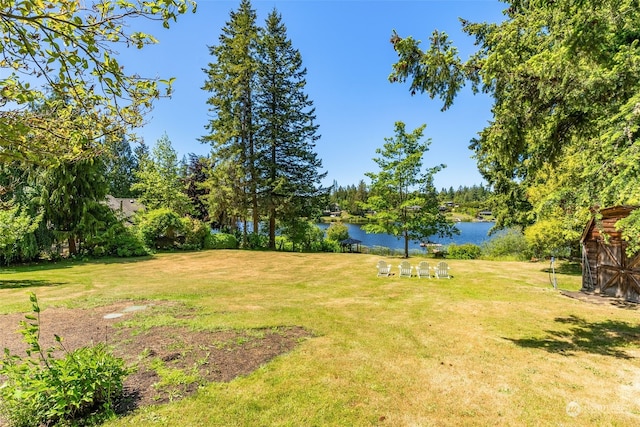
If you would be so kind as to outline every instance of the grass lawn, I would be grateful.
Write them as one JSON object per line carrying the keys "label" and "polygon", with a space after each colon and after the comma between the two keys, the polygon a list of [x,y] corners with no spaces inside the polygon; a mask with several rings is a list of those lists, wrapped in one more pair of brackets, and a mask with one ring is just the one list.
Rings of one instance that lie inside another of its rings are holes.
{"label": "grass lawn", "polygon": [[[180,301],[195,309],[197,314],[186,318],[139,319],[140,323],[186,323],[194,329],[249,328],[299,325],[316,335],[249,375],[228,382],[205,385],[195,396],[165,405],[147,407],[107,425],[112,426],[147,425],[180,426],[503,426],[557,426],[564,425],[633,426],[640,424],[640,342],[639,313],[636,308],[590,303],[566,297],[550,286],[546,263],[535,263],[449,260],[453,279],[398,278],[396,266],[401,259],[385,258],[394,264],[395,277],[377,278],[375,265],[380,257],[360,254],[307,254],[237,251],[208,251],[192,253],[164,254],[140,260],[58,264],[46,266],[0,269],[0,313],[29,311],[28,292],[35,291],[42,306],[94,307],[125,299]],[[581,287],[579,274],[558,274],[558,288],[575,291]]]}

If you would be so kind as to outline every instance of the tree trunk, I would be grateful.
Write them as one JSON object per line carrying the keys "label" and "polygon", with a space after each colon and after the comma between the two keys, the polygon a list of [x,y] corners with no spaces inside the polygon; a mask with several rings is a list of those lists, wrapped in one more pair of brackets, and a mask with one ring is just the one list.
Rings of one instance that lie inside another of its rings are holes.
{"label": "tree trunk", "polygon": [[75,237],[76,236],[70,235],[68,239],[68,244],[69,254],[70,256],[73,255],[77,254],[77,251]]}
{"label": "tree trunk", "polygon": [[404,258],[409,258],[409,240],[408,231],[406,230],[403,232],[404,236]]}
{"label": "tree trunk", "polygon": [[275,250],[276,246],[275,239],[276,219],[276,215],[275,208],[271,206],[269,217],[269,247],[270,249]]}

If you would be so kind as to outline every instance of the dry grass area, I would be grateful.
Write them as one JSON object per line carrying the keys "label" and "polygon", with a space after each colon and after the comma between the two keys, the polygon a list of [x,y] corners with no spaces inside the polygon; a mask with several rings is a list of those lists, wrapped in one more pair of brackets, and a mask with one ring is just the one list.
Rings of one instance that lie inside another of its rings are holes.
{"label": "dry grass area", "polygon": [[[472,261],[450,261],[453,279],[376,278],[375,271],[376,256],[353,254],[306,254],[232,251],[209,251],[183,254],[164,254],[148,259],[126,262],[72,264],[3,270],[0,274],[0,313],[28,311],[27,290],[36,292],[42,306],[93,309],[116,303],[141,301],[172,302],[188,308],[193,315],[181,316],[179,312],[150,312],[122,322],[120,326],[147,330],[157,327],[178,326],[195,331],[248,330],[256,328],[301,327],[314,334],[290,351],[229,382],[215,382],[202,385],[193,396],[168,404],[146,406],[108,425],[309,425],[382,426],[591,425],[632,426],[640,424],[640,332],[637,307],[569,298],[550,286],[547,265],[540,263]],[[559,289],[575,291],[581,287],[579,274],[558,275]],[[396,266],[400,259],[385,258]]]}

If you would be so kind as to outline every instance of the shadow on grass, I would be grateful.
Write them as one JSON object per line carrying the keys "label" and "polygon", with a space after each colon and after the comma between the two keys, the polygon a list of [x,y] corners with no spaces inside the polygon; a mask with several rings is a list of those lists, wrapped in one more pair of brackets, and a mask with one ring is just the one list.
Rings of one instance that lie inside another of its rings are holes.
{"label": "shadow on grass", "polygon": [[42,271],[64,269],[71,268],[76,266],[96,264],[128,264],[141,262],[149,260],[153,258],[153,256],[142,256],[140,257],[132,257],[124,258],[120,257],[108,258],[71,259],[65,259],[58,261],[43,261],[26,264],[4,266],[0,267],[0,273],[8,274],[9,273],[18,273],[34,271]]}
{"label": "shadow on grass", "polygon": [[45,280],[0,280],[0,290],[5,289],[14,289],[34,287],[43,287],[58,286],[64,284],[63,282],[53,282]]}
{"label": "shadow on grass", "polygon": [[634,358],[622,349],[628,345],[640,346],[640,327],[626,322],[610,320],[599,322],[591,322],[576,316],[554,319],[558,323],[572,326],[568,330],[546,331],[548,336],[540,338],[507,339],[521,347],[542,349],[554,353],[571,356],[581,353],[589,353],[625,359]]}
{"label": "shadow on grass", "polygon": [[[582,268],[581,263],[577,262],[562,262],[555,265],[555,273],[558,274],[574,276],[582,276]],[[543,272],[548,273],[553,272],[550,266],[542,270]]]}

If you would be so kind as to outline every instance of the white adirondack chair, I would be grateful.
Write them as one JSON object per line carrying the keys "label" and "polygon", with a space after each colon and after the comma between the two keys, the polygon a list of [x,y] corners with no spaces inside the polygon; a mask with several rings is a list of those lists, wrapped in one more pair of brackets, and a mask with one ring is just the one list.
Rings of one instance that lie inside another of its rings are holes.
{"label": "white adirondack chair", "polygon": [[447,263],[443,261],[441,261],[436,265],[435,270],[435,277],[438,278],[445,278],[450,279],[449,271],[449,267]]}
{"label": "white adirondack chair", "polygon": [[428,262],[426,261],[421,261],[416,268],[418,278],[429,278],[431,277],[430,272],[430,267]]}
{"label": "white adirondack chair", "polygon": [[400,265],[399,266],[399,272],[400,270],[399,276],[402,277],[411,277],[412,275],[412,271],[413,267],[411,265],[409,261],[402,261]]}
{"label": "white adirondack chair", "polygon": [[390,276],[391,272],[391,265],[382,260],[380,260],[377,264],[377,269],[378,271],[377,276],[379,277],[383,276],[387,277]]}

